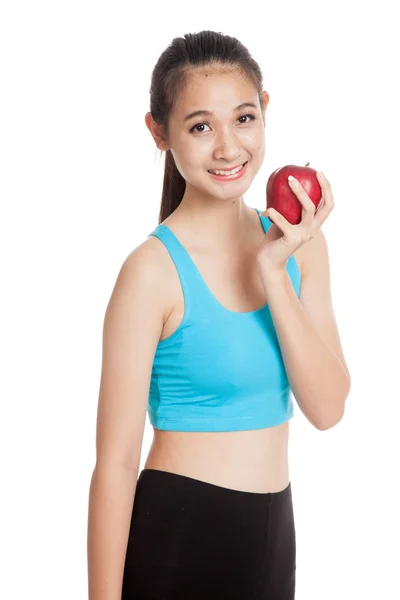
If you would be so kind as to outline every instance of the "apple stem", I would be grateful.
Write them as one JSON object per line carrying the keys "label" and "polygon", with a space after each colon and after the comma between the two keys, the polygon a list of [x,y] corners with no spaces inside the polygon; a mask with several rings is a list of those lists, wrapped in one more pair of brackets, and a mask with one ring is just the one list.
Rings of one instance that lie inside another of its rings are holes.
{"label": "apple stem", "polygon": [[305,166],[308,167],[310,163],[309,161]]}

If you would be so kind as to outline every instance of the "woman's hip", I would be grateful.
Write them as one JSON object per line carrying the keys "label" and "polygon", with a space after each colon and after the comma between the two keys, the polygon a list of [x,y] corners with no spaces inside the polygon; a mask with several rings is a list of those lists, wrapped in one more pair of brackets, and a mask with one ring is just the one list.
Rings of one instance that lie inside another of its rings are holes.
{"label": "woman's hip", "polygon": [[[175,473],[153,469],[142,469],[137,482],[125,562],[123,600],[132,596],[134,586],[140,586],[143,599],[156,597],[156,587],[162,594],[160,598],[183,598],[205,597],[223,599],[225,593],[227,598],[263,598],[262,594],[268,590],[280,590],[280,599],[294,599],[294,583],[296,555],[294,516],[290,483],[283,491],[262,493],[242,491],[223,487]],[[288,595],[281,595],[286,586]]]}

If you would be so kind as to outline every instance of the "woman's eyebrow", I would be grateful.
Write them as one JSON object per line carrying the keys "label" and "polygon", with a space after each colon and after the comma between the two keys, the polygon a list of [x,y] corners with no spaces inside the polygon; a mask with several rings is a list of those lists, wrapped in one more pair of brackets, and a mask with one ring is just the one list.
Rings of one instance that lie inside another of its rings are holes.
{"label": "woman's eyebrow", "polygon": [[[185,122],[196,116],[200,116],[204,117],[213,116],[213,113],[209,111],[205,110],[199,110],[192,112],[185,116],[184,121]],[[248,102],[246,102],[241,104],[234,109],[234,113],[235,112],[242,109],[247,107],[251,107],[257,109],[257,107],[254,103]]]}

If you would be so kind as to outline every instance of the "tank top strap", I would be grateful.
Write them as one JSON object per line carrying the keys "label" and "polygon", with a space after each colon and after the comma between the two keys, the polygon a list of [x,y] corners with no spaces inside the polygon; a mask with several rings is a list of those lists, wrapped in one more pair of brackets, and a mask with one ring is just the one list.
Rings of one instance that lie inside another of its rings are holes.
{"label": "tank top strap", "polygon": [[272,224],[272,223],[268,218],[268,217],[261,215],[261,211],[257,208],[255,208],[258,214],[262,225],[265,232],[266,233],[269,229]]}
{"label": "tank top strap", "polygon": [[160,224],[149,234],[156,237],[166,246],[176,268],[181,284],[184,297],[186,314],[193,314],[199,310],[203,312],[207,306],[208,311],[213,305],[203,279],[195,264],[189,254],[169,227]]}

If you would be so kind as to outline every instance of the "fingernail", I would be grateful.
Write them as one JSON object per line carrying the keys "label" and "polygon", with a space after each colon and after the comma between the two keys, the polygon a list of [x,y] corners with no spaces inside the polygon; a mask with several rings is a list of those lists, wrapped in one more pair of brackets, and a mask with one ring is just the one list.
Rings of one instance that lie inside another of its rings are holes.
{"label": "fingernail", "polygon": [[296,179],[292,176],[290,176],[292,175],[288,176],[288,180],[289,184],[296,185],[297,183]]}
{"label": "fingernail", "polygon": [[324,179],[326,179],[326,178],[322,172],[320,171],[318,171],[319,175]]}

